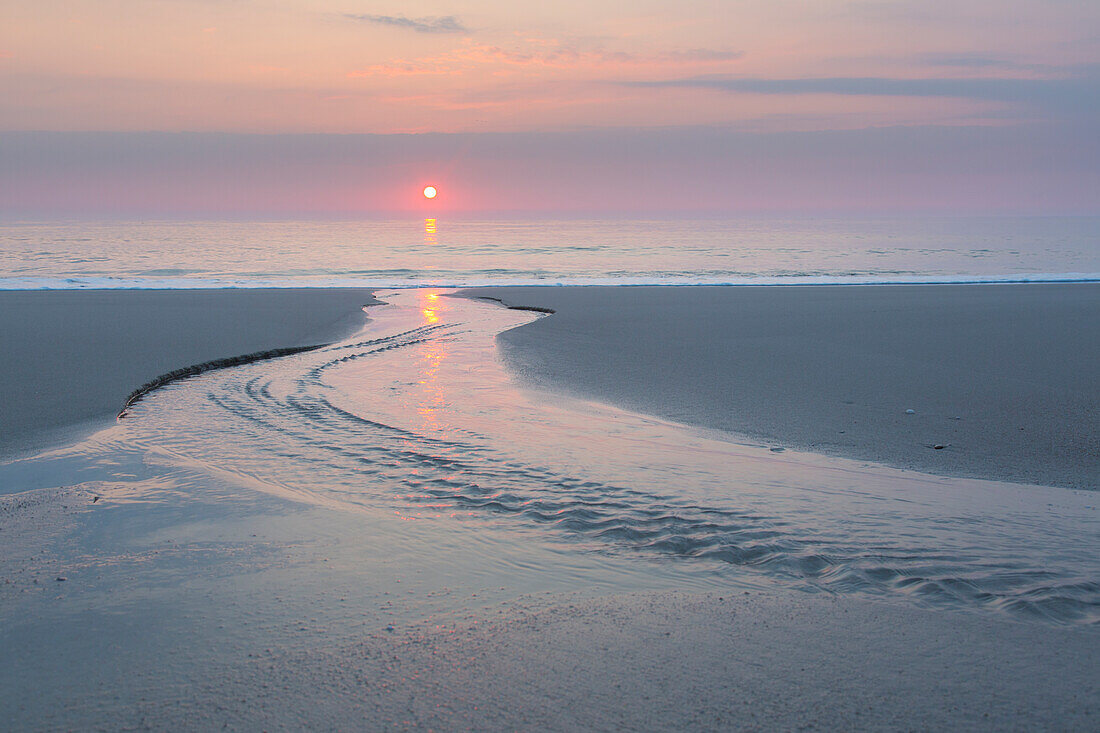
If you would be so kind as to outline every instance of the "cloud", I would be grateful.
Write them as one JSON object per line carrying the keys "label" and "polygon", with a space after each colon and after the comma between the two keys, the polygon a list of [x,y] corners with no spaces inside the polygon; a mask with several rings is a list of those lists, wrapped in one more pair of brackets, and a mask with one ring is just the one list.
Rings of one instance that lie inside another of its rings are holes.
{"label": "cloud", "polygon": [[381,25],[406,29],[421,33],[433,33],[437,34],[456,33],[465,33],[469,30],[454,16],[430,16],[418,18],[410,18],[403,16],[395,16],[364,14],[349,14],[342,15],[347,19]]}
{"label": "cloud", "polygon": [[700,48],[681,51],[672,51],[656,55],[655,60],[676,63],[713,62],[739,60],[745,56],[744,51],[736,51],[705,49]]}
{"label": "cloud", "polygon": [[916,78],[860,77],[764,78],[708,75],[677,79],[619,83],[631,86],[710,89],[729,92],[780,95],[800,95],[815,94],[865,96],[939,97],[1019,104],[1048,111],[1070,115],[1083,113],[1100,114],[1100,65],[1084,65],[1066,70],[1071,73],[1055,78]]}
{"label": "cloud", "polygon": [[1019,68],[1020,65],[1003,58],[978,54],[962,53],[951,54],[947,53],[926,53],[918,56],[916,60],[927,65],[936,66],[970,68]]}
{"label": "cloud", "polygon": [[914,63],[924,66],[960,69],[972,69],[981,72],[1024,72],[1028,74],[1055,76],[1068,72],[1072,75],[1073,69],[1045,63],[1027,63],[1004,57],[973,53],[925,53],[906,58],[888,58],[878,57],[870,60],[891,63],[901,63],[908,66]]}
{"label": "cloud", "polygon": [[526,38],[522,47],[507,47],[474,42],[469,39],[459,48],[444,54],[410,59],[396,59],[349,72],[347,77],[434,75],[459,74],[479,69],[503,69],[535,68],[564,70],[602,67],[681,66],[724,67],[727,62],[739,60],[744,54],[740,51],[698,49],[642,54],[596,49],[586,50],[551,39]]}

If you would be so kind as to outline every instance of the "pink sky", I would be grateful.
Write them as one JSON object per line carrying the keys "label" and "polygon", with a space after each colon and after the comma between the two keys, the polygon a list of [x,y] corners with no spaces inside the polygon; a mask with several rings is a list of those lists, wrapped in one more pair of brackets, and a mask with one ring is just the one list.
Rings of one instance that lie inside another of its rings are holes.
{"label": "pink sky", "polygon": [[[413,213],[421,203],[408,195],[429,180],[442,184],[437,209],[466,212],[949,210],[1095,213],[1100,208],[1095,139],[1100,107],[1100,2],[902,0],[725,2],[560,2],[538,6],[499,1],[429,2],[134,0],[37,0],[0,9],[0,164],[0,212],[7,216],[36,213]],[[302,141],[301,134],[326,135],[326,143]]]}

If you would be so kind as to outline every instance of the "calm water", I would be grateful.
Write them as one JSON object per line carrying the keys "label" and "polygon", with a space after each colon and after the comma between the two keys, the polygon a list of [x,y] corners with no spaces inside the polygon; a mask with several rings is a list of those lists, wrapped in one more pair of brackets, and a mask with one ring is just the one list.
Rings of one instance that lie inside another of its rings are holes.
{"label": "calm water", "polygon": [[[495,335],[537,316],[421,289],[385,293],[361,334],[317,351],[210,373],[162,388],[134,406],[118,424],[79,445],[0,467],[0,486],[78,487],[105,497],[95,509],[108,525],[88,538],[84,552],[95,561],[86,574],[67,568],[72,588],[99,577],[107,596],[116,591],[104,578],[118,574],[124,587],[138,567],[147,585],[172,584],[182,573],[180,563],[236,543],[229,570],[186,572],[195,594],[207,591],[203,578],[225,572],[248,574],[274,561],[253,547],[249,535],[269,554],[270,522],[232,530],[223,524],[265,496],[286,504],[276,512],[287,522],[305,521],[293,506],[322,508],[332,516],[293,535],[321,542],[311,561],[289,567],[296,584],[311,584],[328,571],[328,559],[351,572],[387,573],[382,585],[366,583],[389,605],[391,592],[416,608],[456,603],[444,590],[535,592],[586,587],[608,589],[723,587],[762,580],[812,590],[904,596],[923,604],[1000,612],[1063,623],[1093,623],[1100,619],[1096,496],[1083,492],[941,478],[740,443],[658,420],[518,389],[496,356]],[[180,519],[183,508],[205,498],[209,505],[199,519]],[[162,556],[135,556],[134,548],[153,537]]]}
{"label": "calm water", "polygon": [[453,221],[445,219],[356,222],[196,222],[0,224],[0,288],[169,287],[327,285],[386,287],[503,284],[649,284],[817,282],[893,282],[1100,279],[1100,218],[1000,218],[994,219],[850,220],[808,219],[664,221]]}

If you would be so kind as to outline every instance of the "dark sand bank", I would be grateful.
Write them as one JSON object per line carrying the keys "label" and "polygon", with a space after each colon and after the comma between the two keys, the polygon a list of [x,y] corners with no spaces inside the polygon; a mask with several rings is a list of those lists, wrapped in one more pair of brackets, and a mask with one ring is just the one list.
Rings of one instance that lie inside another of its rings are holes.
{"label": "dark sand bank", "polygon": [[374,302],[368,290],[271,289],[267,290],[198,290],[0,291],[0,458],[45,447],[84,426],[113,418],[133,389],[162,373],[204,361],[275,348],[313,344],[336,339],[363,323],[362,305]]}
{"label": "dark sand bank", "polygon": [[1100,284],[1043,285],[934,285],[912,286],[481,288],[462,291],[469,295],[501,298],[510,305],[553,307],[555,315],[500,335],[507,363],[530,385],[561,390],[682,422],[744,434],[771,444],[863,459],[934,473],[1083,488],[1100,487]]}

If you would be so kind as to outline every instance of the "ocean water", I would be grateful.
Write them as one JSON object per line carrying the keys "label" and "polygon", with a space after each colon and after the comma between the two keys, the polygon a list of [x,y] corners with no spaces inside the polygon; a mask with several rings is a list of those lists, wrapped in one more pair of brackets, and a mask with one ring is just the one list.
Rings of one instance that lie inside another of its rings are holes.
{"label": "ocean water", "polygon": [[343,286],[384,287],[552,284],[715,284],[1056,281],[1100,279],[1100,218],[1044,218],[805,219],[465,221],[440,218],[394,221],[0,223],[0,289],[25,288]]}
{"label": "ocean water", "polygon": [[[93,588],[102,607],[127,609],[135,604],[133,587],[186,591],[187,605],[216,592],[228,575],[247,588],[263,573],[278,575],[280,588],[314,589],[323,599],[293,613],[354,619],[353,608],[381,609],[371,623],[478,604],[477,596],[587,589],[611,590],[744,588],[769,582],[814,592],[884,595],[938,608],[960,608],[1067,625],[1100,621],[1100,575],[1095,550],[1099,525],[1094,494],[937,477],[765,447],[594,404],[522,391],[496,356],[496,334],[541,316],[483,301],[453,298],[434,288],[384,292],[361,333],[322,349],[200,375],[157,390],[129,408],[117,424],[76,445],[0,467],[0,485],[86,492],[103,498],[73,554],[87,559],[66,571],[70,587]],[[247,603],[236,620],[245,626],[274,623]],[[350,589],[319,591],[335,571],[344,573]]]}

